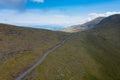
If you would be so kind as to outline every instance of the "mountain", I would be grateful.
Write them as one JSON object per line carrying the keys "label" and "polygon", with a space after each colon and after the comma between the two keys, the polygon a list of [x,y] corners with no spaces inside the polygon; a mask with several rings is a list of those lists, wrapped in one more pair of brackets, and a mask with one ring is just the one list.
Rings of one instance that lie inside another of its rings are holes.
{"label": "mountain", "polygon": [[116,25],[120,22],[119,17],[120,19],[120,14],[114,14],[116,15],[112,15],[104,19],[99,23],[98,22],[98,26],[101,25],[108,25],[106,24],[110,25],[108,24],[114,24],[111,26]]}
{"label": "mountain", "polygon": [[66,37],[69,35],[68,33],[56,31],[53,31],[41,29],[28,28],[15,26],[11,25],[4,24],[0,24],[0,80],[11,80],[25,70],[30,67],[40,59],[44,54],[47,51],[58,44],[59,43]]}
{"label": "mountain", "polygon": [[103,19],[100,23],[96,25],[96,27],[90,29],[85,31],[79,32],[68,41],[61,47],[55,51],[51,54],[49,56],[42,65],[40,65],[30,74],[24,79],[22,80],[120,80],[120,38],[120,15],[113,15]]}
{"label": "mountain", "polygon": [[95,25],[97,25],[100,21],[104,19],[104,17],[97,17],[99,18],[95,18],[95,19],[85,23],[81,25],[76,25],[68,28],[63,31],[70,32],[80,32],[78,31],[89,29],[95,27]]}
{"label": "mountain", "polygon": [[106,17],[100,17],[96,18],[93,20],[83,24],[83,26],[85,26],[87,28],[92,28],[96,26],[100,21],[101,23],[101,19],[102,20]]}

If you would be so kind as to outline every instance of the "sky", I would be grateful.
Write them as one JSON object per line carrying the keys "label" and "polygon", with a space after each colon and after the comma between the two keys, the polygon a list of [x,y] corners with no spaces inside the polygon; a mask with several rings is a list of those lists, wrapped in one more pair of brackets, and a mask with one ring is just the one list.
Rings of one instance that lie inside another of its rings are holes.
{"label": "sky", "polygon": [[66,28],[73,25],[82,24],[95,18],[98,17],[105,16],[103,17],[109,16],[115,14],[120,14],[120,0],[0,0],[0,23],[13,24],[11,25],[25,26],[39,28],[49,28],[49,26],[53,28]]}

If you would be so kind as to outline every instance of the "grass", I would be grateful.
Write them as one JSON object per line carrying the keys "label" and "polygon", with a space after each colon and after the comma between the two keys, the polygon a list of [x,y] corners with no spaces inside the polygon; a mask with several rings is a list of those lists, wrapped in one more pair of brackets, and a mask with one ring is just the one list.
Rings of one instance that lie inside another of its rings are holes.
{"label": "grass", "polygon": [[53,47],[59,43],[66,37],[69,35],[68,33],[60,32],[51,31],[42,29],[26,28],[14,26],[10,25],[0,24],[0,80],[12,80],[17,76],[28,68],[30,67],[40,59],[46,51]]}
{"label": "grass", "polygon": [[110,25],[104,25],[100,27],[96,28],[86,31],[78,33],[76,36],[72,37],[72,39],[65,43],[62,47],[58,49],[48,56],[44,63],[40,65],[33,71],[27,76],[22,80],[120,80],[120,50],[119,52],[120,45],[119,40],[120,42],[120,36],[119,38],[120,32],[119,34],[120,30],[119,24],[114,24],[113,26],[112,22]]}
{"label": "grass", "polygon": [[[114,20],[107,23],[105,23],[93,29],[78,33],[78,34],[73,37],[68,41],[61,47],[49,55],[41,65],[40,65],[22,80],[120,80],[120,41],[120,25],[119,20]],[[0,66],[0,80],[12,80],[18,75],[25,70],[35,63],[43,54],[45,52],[49,49],[57,44],[62,40],[69,34],[66,33],[56,32],[45,30],[40,30],[24,28],[20,28],[12,26],[10,27],[0,27],[0,56],[1,63]]]}

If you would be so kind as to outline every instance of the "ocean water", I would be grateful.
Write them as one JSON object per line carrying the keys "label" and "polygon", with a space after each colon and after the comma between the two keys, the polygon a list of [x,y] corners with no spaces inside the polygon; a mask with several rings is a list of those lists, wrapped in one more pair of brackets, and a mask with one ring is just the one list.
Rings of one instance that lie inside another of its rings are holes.
{"label": "ocean water", "polygon": [[47,25],[45,26],[32,26],[30,27],[36,28],[45,29],[57,31],[60,31],[66,28],[62,26],[51,26]]}

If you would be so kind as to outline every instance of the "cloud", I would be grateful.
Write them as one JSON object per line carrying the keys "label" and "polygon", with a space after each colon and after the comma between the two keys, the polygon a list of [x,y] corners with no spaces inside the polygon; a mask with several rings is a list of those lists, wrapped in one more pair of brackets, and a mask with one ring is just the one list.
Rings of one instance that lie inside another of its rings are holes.
{"label": "cloud", "polygon": [[39,3],[43,3],[45,1],[43,0],[0,0],[0,10],[3,9],[16,9],[20,11],[23,10],[25,10],[25,8],[27,4],[27,3],[32,2],[33,3],[35,2]]}
{"label": "cloud", "polygon": [[84,23],[84,22],[86,18],[79,16],[73,16],[66,14],[64,14],[60,12],[55,13],[57,12],[55,11],[48,11],[36,10],[32,10],[26,11],[22,13],[20,13],[14,10],[2,10],[0,14],[0,23],[4,23],[16,25],[27,26],[36,26],[49,25],[60,26],[67,27],[73,25]]}
{"label": "cloud", "polygon": [[37,10],[33,9],[24,11],[26,12],[21,12],[21,13],[16,10],[12,10],[8,9],[9,10],[1,10],[0,15],[0,23],[4,23],[16,25],[23,26],[38,26],[36,27],[41,26],[57,26],[68,27],[73,25],[82,24],[97,17],[104,17],[109,16],[115,14],[120,14],[120,12],[114,12],[98,13],[92,13],[88,14],[89,16],[86,15],[85,17],[81,15],[71,15],[63,12],[63,13],[59,10],[55,11],[57,10]]}
{"label": "cloud", "polygon": [[0,0],[0,7],[3,8],[15,8],[20,9],[21,7],[21,9],[25,7],[27,0]]}
{"label": "cloud", "polygon": [[45,1],[43,0],[31,0],[34,2],[43,3]]}
{"label": "cloud", "polygon": [[117,11],[115,12],[111,12],[99,13],[90,13],[89,15],[90,17],[89,18],[90,20],[98,17],[107,17],[114,14],[120,14],[119,10],[117,13]]}

